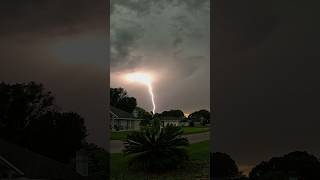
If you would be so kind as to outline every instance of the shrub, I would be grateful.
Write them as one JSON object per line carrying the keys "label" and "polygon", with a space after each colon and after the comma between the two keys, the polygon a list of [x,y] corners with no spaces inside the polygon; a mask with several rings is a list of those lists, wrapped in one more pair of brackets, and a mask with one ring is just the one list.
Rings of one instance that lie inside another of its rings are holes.
{"label": "shrub", "polygon": [[186,148],[189,144],[188,139],[181,137],[183,132],[181,128],[176,126],[170,125],[160,128],[159,120],[154,120],[153,124],[145,128],[141,131],[128,134],[124,151],[125,155],[133,155],[129,162],[129,166],[133,166],[141,168],[145,171],[150,172],[155,172],[164,171],[176,168],[180,165],[183,161],[188,160],[188,156]]}
{"label": "shrub", "polygon": [[190,127],[194,127],[194,122],[192,121],[190,121],[189,124]]}

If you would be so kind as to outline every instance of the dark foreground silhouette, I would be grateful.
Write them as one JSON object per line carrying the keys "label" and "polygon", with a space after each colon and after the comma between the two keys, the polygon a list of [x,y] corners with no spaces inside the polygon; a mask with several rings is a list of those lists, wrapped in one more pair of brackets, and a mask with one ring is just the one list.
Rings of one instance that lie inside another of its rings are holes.
{"label": "dark foreground silhouette", "polygon": [[212,177],[216,179],[232,179],[267,180],[316,180],[320,179],[320,163],[319,158],[315,157],[315,156],[304,151],[295,151],[285,155],[281,157],[274,157],[267,161],[262,162],[253,168],[249,174],[249,177],[244,176],[239,170],[234,160],[232,160],[230,156],[224,153],[211,153],[211,159],[212,163],[211,166],[212,172]]}

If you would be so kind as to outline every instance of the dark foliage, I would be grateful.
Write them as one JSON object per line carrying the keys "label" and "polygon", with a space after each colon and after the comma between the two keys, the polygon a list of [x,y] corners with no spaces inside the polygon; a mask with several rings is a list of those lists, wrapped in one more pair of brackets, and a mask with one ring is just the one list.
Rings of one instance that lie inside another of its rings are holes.
{"label": "dark foliage", "polygon": [[129,97],[127,94],[126,90],[125,90],[122,88],[110,88],[110,105],[123,110],[127,112],[132,113],[135,108],[136,108],[137,104],[137,102],[135,98],[133,97]]}
{"label": "dark foliage", "polygon": [[12,84],[1,83],[0,86],[0,137],[17,143],[21,143],[21,137],[23,137],[25,129],[30,125],[30,122],[38,119],[42,116],[56,108],[53,103],[54,98],[49,91],[45,91],[43,85],[32,82],[26,84]]}
{"label": "dark foliage", "polygon": [[194,127],[194,122],[192,121],[190,121],[189,124],[190,127]]}
{"label": "dark foliage", "polygon": [[135,110],[136,112],[137,110],[137,118],[142,119],[149,121],[152,119],[152,114],[149,112],[140,107],[136,107]]}
{"label": "dark foliage", "polygon": [[238,177],[240,174],[237,166],[234,160],[228,155],[224,153],[218,152],[214,152],[213,155],[213,176],[219,178],[231,178]]}
{"label": "dark foliage", "polygon": [[179,110],[168,110],[170,111],[165,111],[160,114],[160,117],[175,117],[179,118],[184,117],[184,115],[183,111]]}
{"label": "dark foliage", "polygon": [[61,162],[68,163],[71,158],[74,157],[76,151],[82,147],[82,143],[87,134],[86,133],[86,129],[84,125],[84,119],[75,113],[68,113],[50,112],[43,116],[39,119],[37,121],[33,121],[30,125],[26,130],[25,142],[25,146],[34,151],[52,158],[57,160]]}
{"label": "dark foliage", "polygon": [[83,141],[86,136],[86,129],[84,125],[84,119],[75,113],[67,113],[59,112],[57,107],[54,104],[54,98],[50,92],[46,91],[42,85],[31,82],[27,84],[10,84],[0,83],[0,138],[1,138],[27,148],[38,153],[62,162],[67,163],[74,156],[76,151],[81,147]]}
{"label": "dark foliage", "polygon": [[210,112],[206,110],[199,110],[201,111],[197,111],[192,113],[188,116],[188,118],[193,120],[197,122],[201,121],[202,118],[203,120],[203,122],[201,123],[205,124],[210,122]]}
{"label": "dark foliage", "polygon": [[249,175],[251,179],[256,180],[262,180],[274,179],[277,175],[278,179],[289,179],[289,177],[297,177],[301,179],[314,180],[320,179],[320,163],[318,158],[306,152],[296,151],[297,152],[292,152],[282,157],[275,157],[266,162],[261,163],[254,168],[252,170]]}
{"label": "dark foliage", "polygon": [[188,156],[186,148],[189,144],[187,139],[182,137],[181,136],[183,132],[181,128],[170,125],[160,129],[160,124],[159,120],[154,120],[153,124],[139,132],[134,132],[128,135],[124,152],[127,155],[132,155],[130,166],[134,166],[144,170],[148,172],[159,172],[164,171],[171,170],[178,167],[182,162],[188,159]]}

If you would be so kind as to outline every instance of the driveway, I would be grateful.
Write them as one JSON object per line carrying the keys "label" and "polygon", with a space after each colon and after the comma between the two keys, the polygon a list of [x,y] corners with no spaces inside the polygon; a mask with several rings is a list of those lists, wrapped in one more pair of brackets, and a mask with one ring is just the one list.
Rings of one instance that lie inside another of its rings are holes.
{"label": "driveway", "polygon": [[[209,140],[210,135],[209,132],[204,132],[206,133],[193,134],[187,135],[183,135],[183,137],[186,137],[189,141],[190,145],[191,144],[204,141]],[[121,153],[124,148],[124,144],[123,141],[117,140],[111,140],[110,143],[110,153]]]}

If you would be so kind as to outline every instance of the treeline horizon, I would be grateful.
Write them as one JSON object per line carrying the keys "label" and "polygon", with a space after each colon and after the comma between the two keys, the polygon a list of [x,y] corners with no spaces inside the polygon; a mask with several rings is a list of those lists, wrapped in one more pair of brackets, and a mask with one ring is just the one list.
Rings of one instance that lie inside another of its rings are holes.
{"label": "treeline horizon", "polygon": [[[143,108],[139,106],[136,98],[132,96],[129,96],[127,90],[121,87],[114,88],[110,87],[110,105],[130,113],[132,113],[135,108],[137,108],[153,115],[152,110],[151,112],[147,111]],[[163,112],[156,112],[154,115],[159,114],[157,115],[162,114],[166,116],[181,117],[181,116],[185,117],[185,114],[183,110],[171,108],[170,109],[162,111]],[[206,109],[201,109],[193,112],[189,114],[187,118],[188,118],[195,114],[203,113],[207,113],[206,117],[210,118],[210,113],[209,115],[207,114],[211,111]],[[124,104],[130,104],[125,106],[124,105]]]}

